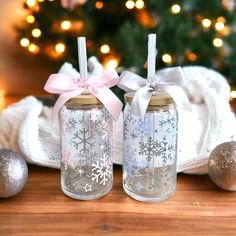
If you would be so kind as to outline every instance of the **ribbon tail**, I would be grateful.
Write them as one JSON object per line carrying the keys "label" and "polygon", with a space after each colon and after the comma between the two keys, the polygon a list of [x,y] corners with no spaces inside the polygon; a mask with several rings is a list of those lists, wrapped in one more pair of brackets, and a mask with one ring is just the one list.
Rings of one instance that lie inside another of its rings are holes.
{"label": "ribbon tail", "polygon": [[176,85],[164,84],[159,84],[159,88],[167,92],[172,98],[176,104],[178,108],[181,108],[187,111],[192,111],[191,105],[188,98],[186,94],[182,88]]}
{"label": "ribbon tail", "polygon": [[55,120],[56,119],[59,112],[62,107],[67,101],[73,97],[80,95],[80,94],[86,90],[86,88],[80,88],[76,90],[75,90],[65,93],[61,94],[57,100],[53,108],[52,115],[52,120]]}
{"label": "ribbon tail", "polygon": [[122,103],[117,97],[109,88],[104,86],[104,87],[99,88],[91,87],[89,89],[91,93],[99,99],[110,113],[114,119],[115,120],[117,121],[119,117],[120,113],[122,109],[123,104]]}
{"label": "ribbon tail", "polygon": [[148,84],[147,80],[133,73],[128,71],[123,71],[120,77],[120,81],[118,85],[118,87],[126,91],[126,92],[135,91],[143,87],[148,85]]}
{"label": "ribbon tail", "polygon": [[181,67],[171,67],[173,68],[164,69],[157,73],[157,77],[158,76],[162,79],[159,79],[159,82],[172,83],[176,85],[180,86],[184,84],[186,80],[185,76]]}
{"label": "ribbon tail", "polygon": [[131,112],[136,115],[142,117],[143,117],[146,112],[149,102],[152,96],[152,89],[149,87],[144,87],[140,89],[139,89],[134,96],[131,105]]}

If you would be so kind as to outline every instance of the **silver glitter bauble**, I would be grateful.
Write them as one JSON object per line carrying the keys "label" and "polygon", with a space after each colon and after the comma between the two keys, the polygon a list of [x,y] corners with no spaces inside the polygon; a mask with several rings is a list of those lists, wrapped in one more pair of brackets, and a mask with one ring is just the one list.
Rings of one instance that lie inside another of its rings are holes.
{"label": "silver glitter bauble", "polygon": [[227,142],[219,145],[213,150],[210,156],[208,164],[208,173],[213,182],[218,186],[223,189],[231,191],[236,191],[236,142],[234,141],[230,141],[232,142]]}
{"label": "silver glitter bauble", "polygon": [[15,195],[21,191],[25,184],[27,180],[28,176],[28,170],[27,165],[25,161],[22,157],[8,149],[0,149],[0,198],[4,198],[11,197]]}

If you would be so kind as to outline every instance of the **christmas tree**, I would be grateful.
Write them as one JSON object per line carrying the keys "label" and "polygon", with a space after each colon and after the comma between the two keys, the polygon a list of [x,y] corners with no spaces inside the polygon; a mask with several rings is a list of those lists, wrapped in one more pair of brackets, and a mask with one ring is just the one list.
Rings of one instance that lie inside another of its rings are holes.
{"label": "christmas tree", "polygon": [[97,56],[104,65],[110,67],[138,68],[138,73],[144,73],[147,52],[146,43],[148,33],[156,33],[158,37],[158,53],[157,68],[179,65],[201,65],[218,70],[226,76],[232,85],[236,86],[236,40],[236,32],[235,28],[236,20],[234,0],[158,0],[53,0],[26,0],[24,4],[28,14],[23,25],[16,27],[18,34],[18,40],[21,46],[25,48],[24,52],[37,56],[41,55],[46,58],[48,63],[57,67],[67,60],[77,66],[77,45],[76,36],[86,36],[88,54]]}

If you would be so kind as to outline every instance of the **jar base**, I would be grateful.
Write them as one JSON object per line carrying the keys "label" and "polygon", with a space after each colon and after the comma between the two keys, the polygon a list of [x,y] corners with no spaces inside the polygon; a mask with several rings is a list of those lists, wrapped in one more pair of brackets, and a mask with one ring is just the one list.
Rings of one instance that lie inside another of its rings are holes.
{"label": "jar base", "polygon": [[149,197],[137,195],[137,194],[129,190],[123,185],[123,188],[126,194],[135,200],[143,202],[160,202],[165,200],[171,197],[175,194],[176,190],[177,189],[173,189],[175,190],[161,197]]}
{"label": "jar base", "polygon": [[61,186],[61,188],[64,194],[67,196],[76,200],[84,200],[84,201],[88,200],[92,200],[100,198],[104,196],[109,193],[112,188],[112,186],[105,192],[100,192],[96,194],[86,195],[87,196],[83,195],[79,195],[67,190],[68,189],[63,188],[63,186]]}

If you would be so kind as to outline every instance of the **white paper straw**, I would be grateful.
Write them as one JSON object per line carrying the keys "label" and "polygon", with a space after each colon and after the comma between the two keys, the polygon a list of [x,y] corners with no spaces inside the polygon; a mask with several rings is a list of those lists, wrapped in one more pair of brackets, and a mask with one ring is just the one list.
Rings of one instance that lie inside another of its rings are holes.
{"label": "white paper straw", "polygon": [[87,61],[86,44],[86,38],[84,37],[79,37],[77,38],[78,46],[78,54],[79,62],[80,74],[82,78],[87,78]]}
{"label": "white paper straw", "polygon": [[155,73],[156,57],[156,34],[149,34],[148,37],[148,60],[147,62],[148,68],[147,75],[148,73],[148,78],[153,78],[155,77]]}

